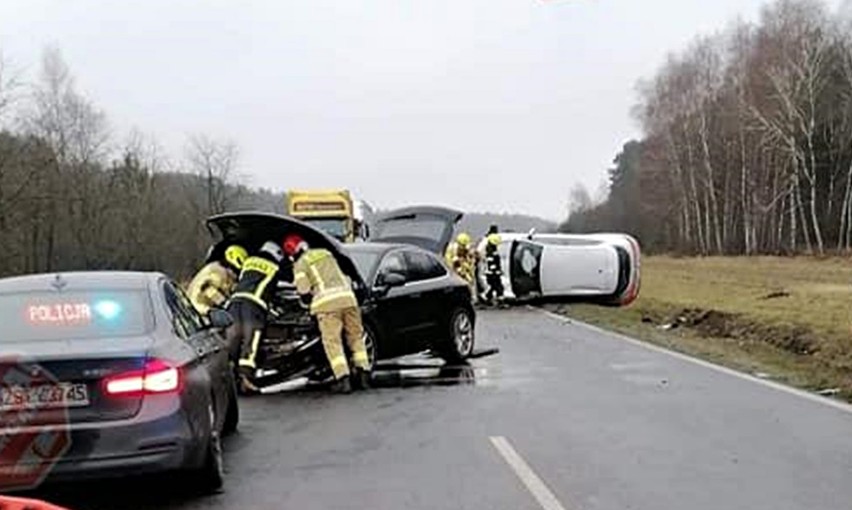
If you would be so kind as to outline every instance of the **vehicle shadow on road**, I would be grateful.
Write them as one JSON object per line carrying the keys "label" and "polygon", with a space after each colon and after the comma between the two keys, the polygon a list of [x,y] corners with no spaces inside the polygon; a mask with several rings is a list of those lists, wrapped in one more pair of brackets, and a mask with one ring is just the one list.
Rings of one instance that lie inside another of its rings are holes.
{"label": "vehicle shadow on road", "polygon": [[[405,364],[384,365],[373,372],[370,382],[371,389],[388,389],[421,386],[447,386],[471,384],[476,384],[476,372],[474,367],[470,365],[448,365],[438,366],[426,364],[419,365]],[[308,395],[315,394],[320,395],[329,393],[329,383],[310,383],[278,392],[274,391],[270,394]]]}

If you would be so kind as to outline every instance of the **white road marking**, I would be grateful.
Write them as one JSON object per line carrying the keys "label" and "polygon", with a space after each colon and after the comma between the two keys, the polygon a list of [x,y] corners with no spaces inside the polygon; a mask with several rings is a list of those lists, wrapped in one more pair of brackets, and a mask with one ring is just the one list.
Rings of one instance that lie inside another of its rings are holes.
{"label": "white road marking", "polygon": [[841,411],[852,414],[852,405],[769,380],[763,379],[719,365],[642,341],[580,321],[560,315],[550,311],[535,307],[528,306],[532,309],[561,322],[578,326],[605,335],[613,337],[648,350],[664,354],[706,368],[761,385],[814,402],[832,407]]}
{"label": "white road marking", "polygon": [[506,438],[502,436],[491,436],[490,440],[492,444],[544,510],[566,510],[566,509],[540,478],[517,452]]}

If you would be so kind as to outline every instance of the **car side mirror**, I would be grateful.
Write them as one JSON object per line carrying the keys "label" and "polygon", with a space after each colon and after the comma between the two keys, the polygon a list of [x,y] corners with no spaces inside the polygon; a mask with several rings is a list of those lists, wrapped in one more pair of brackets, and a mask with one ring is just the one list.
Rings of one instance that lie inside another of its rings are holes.
{"label": "car side mirror", "polygon": [[378,294],[385,295],[392,287],[399,287],[407,283],[404,274],[391,272],[389,273],[380,273],[377,279],[375,290]]}
{"label": "car side mirror", "polygon": [[406,278],[403,274],[399,273],[392,272],[385,275],[382,279],[382,283],[390,288],[402,286],[406,283]]}
{"label": "car side mirror", "polygon": [[225,310],[217,308],[214,308],[209,311],[208,316],[211,327],[218,329],[224,329],[228,328],[234,324],[234,319],[230,313]]}

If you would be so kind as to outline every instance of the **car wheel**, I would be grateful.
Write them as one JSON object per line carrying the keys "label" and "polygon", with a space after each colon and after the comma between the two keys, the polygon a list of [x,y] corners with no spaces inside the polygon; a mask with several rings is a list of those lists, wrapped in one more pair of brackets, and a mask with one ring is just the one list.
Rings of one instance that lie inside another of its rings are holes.
{"label": "car wheel", "polygon": [[239,413],[239,401],[236,381],[232,377],[229,390],[228,406],[224,422],[222,434],[226,436],[230,435],[236,432],[238,425],[240,416]]}
{"label": "car wheel", "polygon": [[457,362],[462,361],[473,353],[475,341],[475,326],[472,314],[467,308],[459,307],[451,314],[450,318],[448,336],[440,350],[440,355],[448,362]]}
{"label": "car wheel", "polygon": [[368,358],[369,370],[371,371],[374,369],[378,355],[378,348],[375,334],[373,332],[372,328],[365,325],[364,330],[364,341]]}
{"label": "car wheel", "polygon": [[194,480],[194,485],[201,491],[208,493],[218,492],[222,487],[224,483],[224,468],[222,444],[220,432],[216,427],[216,413],[212,403],[208,405],[209,431],[204,454],[204,462],[202,466],[193,473]]}

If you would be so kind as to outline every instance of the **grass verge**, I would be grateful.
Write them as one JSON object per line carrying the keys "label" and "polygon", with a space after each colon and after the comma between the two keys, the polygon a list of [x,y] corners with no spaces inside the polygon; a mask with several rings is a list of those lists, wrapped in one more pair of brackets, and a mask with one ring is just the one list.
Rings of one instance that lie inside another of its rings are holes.
{"label": "grass verge", "polygon": [[721,257],[699,258],[647,257],[643,260],[642,287],[639,299],[629,307],[619,309],[587,305],[549,305],[547,309],[596,325],[618,331],[649,342],[786,384],[852,401],[852,260],[840,258],[827,259],[762,257],[756,258],[731,258]]}

